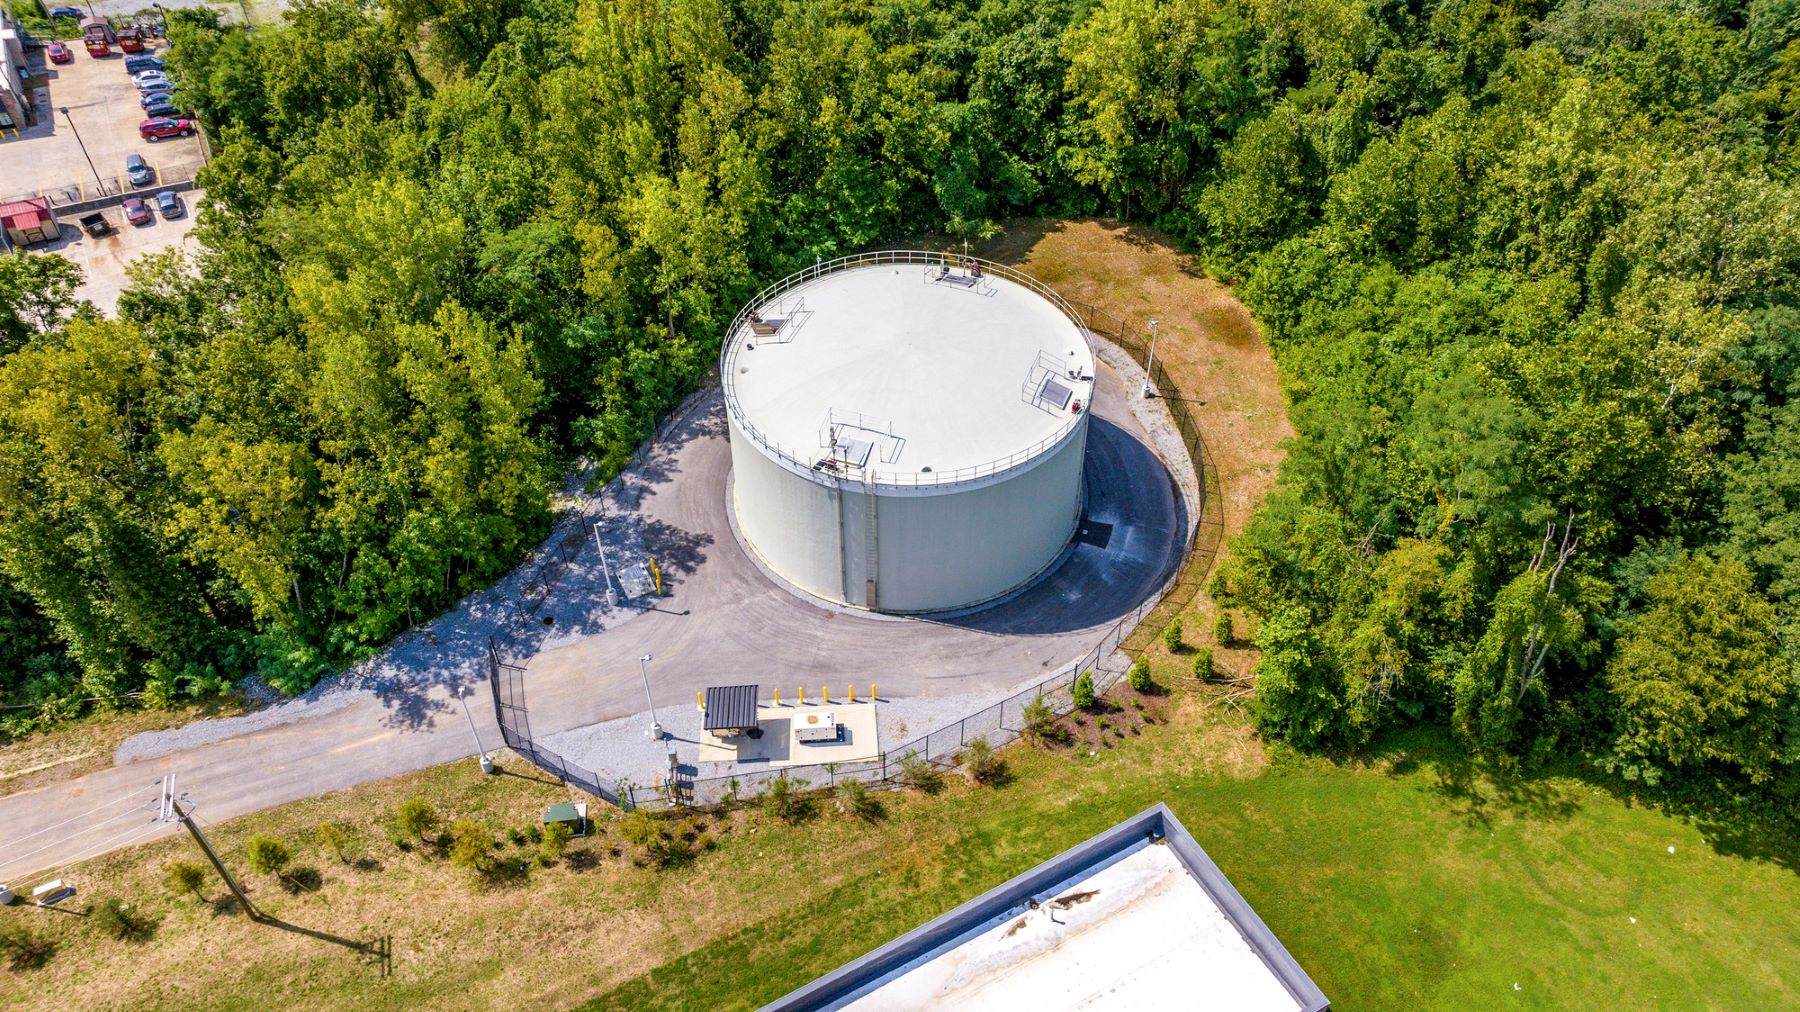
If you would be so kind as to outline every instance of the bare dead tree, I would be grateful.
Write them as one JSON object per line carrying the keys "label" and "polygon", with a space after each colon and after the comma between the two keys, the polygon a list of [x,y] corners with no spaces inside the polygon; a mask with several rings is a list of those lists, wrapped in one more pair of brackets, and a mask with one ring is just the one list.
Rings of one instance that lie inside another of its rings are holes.
{"label": "bare dead tree", "polygon": [[1556,545],[1556,554],[1543,595],[1524,642],[1520,660],[1520,677],[1515,703],[1521,702],[1529,689],[1541,676],[1546,662],[1549,644],[1543,639],[1548,612],[1553,603],[1555,588],[1561,572],[1578,549],[1580,539],[1573,535],[1574,511],[1570,509],[1558,540],[1555,521],[1548,522],[1543,540],[1529,568],[1532,573],[1541,572],[1548,558],[1552,545]]}

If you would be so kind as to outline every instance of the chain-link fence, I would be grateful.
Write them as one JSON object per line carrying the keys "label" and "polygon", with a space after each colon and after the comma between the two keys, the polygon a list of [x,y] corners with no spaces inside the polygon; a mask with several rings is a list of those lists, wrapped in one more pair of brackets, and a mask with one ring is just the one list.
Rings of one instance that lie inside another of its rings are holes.
{"label": "chain-link fence", "polygon": [[490,639],[488,647],[490,679],[496,707],[496,713],[504,743],[539,768],[578,788],[615,806],[630,807],[619,792],[604,785],[598,775],[578,765],[567,762],[561,755],[536,743],[531,736],[528,711],[523,694],[524,667],[503,660],[496,642]]}
{"label": "chain-link fence", "polygon": [[[1167,622],[1191,604],[1216,560],[1224,529],[1219,477],[1197,421],[1162,361],[1148,363],[1146,336],[1135,326],[1091,305],[1074,303],[1092,332],[1111,341],[1141,365],[1148,365],[1152,387],[1160,393],[1197,473],[1198,517],[1184,562],[1160,591],[1113,625],[1099,643],[1078,660],[1049,677],[991,705],[868,760],[751,771],[728,776],[673,781],[657,788],[619,783],[608,787],[593,773],[532,742],[522,685],[525,668],[505,661],[498,646],[490,641],[490,671],[496,710],[505,743],[541,769],[605,801],[624,808],[726,805],[761,794],[773,781],[784,780],[794,789],[827,789],[852,778],[876,787],[902,783],[916,762],[943,768],[955,767],[970,744],[980,738],[996,749],[1027,733],[1027,708],[1039,701],[1058,718],[1074,710],[1073,687],[1083,673],[1090,675],[1096,693],[1103,693],[1126,674],[1131,656],[1141,651]],[[552,553],[525,587],[542,587],[542,594],[526,612],[533,615],[569,560]]]}
{"label": "chain-link fence", "polygon": [[[1149,378],[1173,421],[1199,481],[1199,513],[1191,549],[1177,577],[1160,602],[1160,614],[1149,614],[1139,627],[1144,633],[1128,642],[1127,649],[1138,649],[1177,613],[1186,609],[1200,590],[1217,559],[1224,533],[1224,500],[1216,466],[1188,400],[1181,395],[1182,386],[1171,379],[1164,358],[1149,364]],[[1147,336],[1141,329],[1098,307],[1075,301],[1090,331],[1109,340],[1140,365],[1145,365],[1148,354]]]}

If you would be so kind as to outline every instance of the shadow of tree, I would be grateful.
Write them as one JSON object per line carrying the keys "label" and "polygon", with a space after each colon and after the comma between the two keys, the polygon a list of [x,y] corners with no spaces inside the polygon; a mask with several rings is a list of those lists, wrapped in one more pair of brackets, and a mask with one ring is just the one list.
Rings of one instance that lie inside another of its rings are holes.
{"label": "shadow of tree", "polygon": [[1561,822],[1580,811],[1580,788],[1598,789],[1627,806],[1659,810],[1694,827],[1718,854],[1771,863],[1800,873],[1800,834],[1794,820],[1756,800],[1740,786],[1721,780],[1690,784],[1684,791],[1659,790],[1607,775],[1580,756],[1568,756],[1536,769],[1486,759],[1475,754],[1443,731],[1416,729],[1395,734],[1357,755],[1334,755],[1338,761],[1384,760],[1393,776],[1429,774],[1431,788],[1471,825],[1489,828],[1502,815]]}

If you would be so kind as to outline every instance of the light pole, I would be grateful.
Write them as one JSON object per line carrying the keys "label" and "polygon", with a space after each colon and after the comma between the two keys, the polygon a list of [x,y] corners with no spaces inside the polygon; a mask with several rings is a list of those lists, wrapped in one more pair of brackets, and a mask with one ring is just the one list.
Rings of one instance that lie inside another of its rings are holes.
{"label": "light pole", "polygon": [[493,762],[482,746],[467,703],[467,696],[468,688],[465,684],[458,689],[458,696],[471,730],[471,734],[479,757],[479,763],[483,773],[494,773],[494,767]]}
{"label": "light pole", "polygon": [[70,114],[68,107],[64,106],[57,109],[63,114],[71,129],[97,183],[97,196],[104,191],[104,184],[95,167]]}
{"label": "light pole", "polygon": [[1146,367],[1145,378],[1142,386],[1141,395],[1146,398],[1153,396],[1151,381],[1154,365],[1154,356],[1158,327],[1158,321],[1153,319],[1149,321],[1150,339]]}
{"label": "light pole", "polygon": [[652,720],[647,736],[654,740],[660,740],[663,736],[663,728],[657,720],[647,675],[647,664],[653,659],[651,654],[645,654],[640,657],[640,670],[646,695],[646,701]]}
{"label": "light pole", "polygon": [[609,607],[617,607],[618,603],[602,541],[600,531],[601,521],[595,521],[593,525],[593,533],[597,552],[599,556],[603,572],[603,579],[605,583],[606,596]]}

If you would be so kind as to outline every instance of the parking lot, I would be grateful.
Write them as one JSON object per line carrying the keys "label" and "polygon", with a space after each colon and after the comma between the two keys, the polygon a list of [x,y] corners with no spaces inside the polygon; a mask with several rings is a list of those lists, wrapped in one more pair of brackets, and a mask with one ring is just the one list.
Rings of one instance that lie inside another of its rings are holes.
{"label": "parking lot", "polygon": [[141,153],[155,174],[153,183],[136,189],[146,198],[165,186],[190,181],[204,162],[199,137],[171,138],[153,144],[139,138],[138,125],[144,118],[137,91],[124,68],[124,56],[116,50],[106,58],[89,57],[78,40],[69,43],[75,59],[64,65],[47,64],[43,50],[32,52],[33,69],[48,79],[48,86],[37,89],[34,96],[39,122],[16,138],[0,142],[0,199],[37,194],[48,196],[61,227],[61,240],[32,247],[34,251],[59,253],[81,265],[87,280],[77,294],[110,315],[126,282],[126,265],[143,254],[192,243],[188,239],[202,195],[198,190],[180,193],[186,213],[172,219],[154,211],[150,223],[133,226],[116,199],[99,211],[115,231],[99,239],[84,234],[77,222],[82,213],[64,209],[69,204],[129,193],[135,188],[125,178],[126,157]]}
{"label": "parking lot", "polygon": [[105,314],[112,315],[127,280],[126,266],[141,255],[178,246],[191,250],[197,246],[189,236],[203,191],[192,191],[179,194],[187,210],[180,216],[171,220],[153,211],[151,223],[139,226],[130,225],[119,206],[108,207],[101,212],[115,231],[99,239],[86,235],[73,220],[62,220],[62,238],[57,242],[31,247],[36,252],[55,252],[72,260],[83,268],[86,280],[76,292],[76,297],[90,301]]}
{"label": "parking lot", "polygon": [[124,56],[116,50],[106,58],[90,57],[77,41],[70,43],[75,60],[63,65],[45,64],[42,49],[32,52],[34,70],[41,64],[49,85],[34,92],[38,124],[0,145],[0,199],[31,193],[56,194],[55,204],[119,191],[124,182],[124,162],[129,153],[141,153],[157,171],[157,183],[189,180],[204,162],[199,137],[171,138],[154,144],[139,139],[138,124],[144,119],[138,93],[124,67]]}

